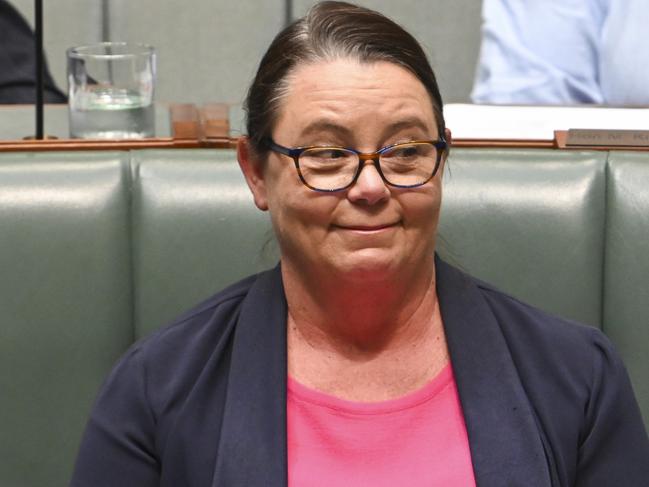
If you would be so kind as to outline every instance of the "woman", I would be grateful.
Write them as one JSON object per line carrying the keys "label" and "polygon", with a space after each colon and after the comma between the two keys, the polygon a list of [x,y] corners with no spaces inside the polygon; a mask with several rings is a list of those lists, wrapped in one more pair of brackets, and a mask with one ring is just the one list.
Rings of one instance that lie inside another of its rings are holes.
{"label": "woman", "polygon": [[277,36],[264,57],[248,95],[248,136],[238,144],[239,161],[257,206],[270,214],[281,252],[281,266],[231,286],[131,349],[109,377],[94,408],[79,454],[73,485],[168,486],[188,485],[261,486],[289,485],[640,486],[649,478],[649,445],[626,373],[609,342],[597,330],[564,322],[525,305],[459,272],[433,256],[441,198],[441,181],[450,135],[444,126],[442,103],[433,73],[418,43],[397,25],[373,11],[338,2],[324,2]]}

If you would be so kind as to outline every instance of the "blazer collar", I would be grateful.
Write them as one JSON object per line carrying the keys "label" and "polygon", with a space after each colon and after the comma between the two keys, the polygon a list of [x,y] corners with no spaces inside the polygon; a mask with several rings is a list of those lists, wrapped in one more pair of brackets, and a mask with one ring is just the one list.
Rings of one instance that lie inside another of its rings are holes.
{"label": "blazer collar", "polygon": [[260,274],[243,301],[239,318],[233,338],[229,380],[216,466],[213,478],[213,486],[282,487],[287,485],[286,389],[287,367],[286,340],[286,322],[287,310],[280,270],[278,266],[273,270]]}
{"label": "blazer collar", "polygon": [[476,482],[481,487],[511,485],[524,485],[528,487],[546,487],[552,484],[543,446],[533,412],[497,321],[472,278],[436,258],[436,287],[450,354],[468,434]]}

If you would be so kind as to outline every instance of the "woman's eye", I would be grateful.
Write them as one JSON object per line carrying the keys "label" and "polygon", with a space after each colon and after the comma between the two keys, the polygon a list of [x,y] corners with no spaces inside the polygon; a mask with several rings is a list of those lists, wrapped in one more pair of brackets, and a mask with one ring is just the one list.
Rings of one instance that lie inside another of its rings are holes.
{"label": "woman's eye", "polygon": [[308,156],[317,158],[326,159],[338,159],[343,158],[348,156],[347,152],[339,149],[331,148],[333,149],[328,149],[314,150],[309,152]]}
{"label": "woman's eye", "polygon": [[328,152],[328,157],[332,159],[336,159],[340,158],[347,157],[348,154],[345,151],[333,149]]}
{"label": "woman's eye", "polygon": [[396,148],[396,149],[392,151],[389,157],[408,158],[414,157],[420,154],[417,146],[407,146],[405,147]]}

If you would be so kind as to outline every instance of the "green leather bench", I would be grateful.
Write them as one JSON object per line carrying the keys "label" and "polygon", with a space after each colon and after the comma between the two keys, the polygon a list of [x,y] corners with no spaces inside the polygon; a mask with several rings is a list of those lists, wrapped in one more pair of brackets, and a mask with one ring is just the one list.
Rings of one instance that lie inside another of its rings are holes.
{"label": "green leather bench", "polygon": [[[179,150],[120,152],[28,153],[0,153],[0,486],[66,486],[85,421],[96,391],[113,363],[132,342],[230,282],[274,264],[277,254],[267,216],[255,209],[231,150]],[[630,371],[646,421],[649,417],[649,245],[649,153],[566,152],[535,150],[454,150],[446,170],[439,251],[451,262],[509,292],[549,311],[599,327],[614,340]]]}

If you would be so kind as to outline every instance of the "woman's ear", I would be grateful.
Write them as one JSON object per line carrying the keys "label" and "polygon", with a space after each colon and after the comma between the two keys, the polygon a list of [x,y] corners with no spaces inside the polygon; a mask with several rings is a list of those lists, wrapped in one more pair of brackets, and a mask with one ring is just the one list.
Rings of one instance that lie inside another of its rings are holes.
{"label": "woman's ear", "polygon": [[266,182],[264,176],[264,170],[263,163],[256,152],[252,147],[249,138],[244,136],[239,138],[237,144],[237,156],[240,167],[246,180],[248,186],[252,192],[255,204],[261,211],[268,211],[268,206]]}
{"label": "woman's ear", "polygon": [[450,129],[446,128],[445,127],[444,133],[444,137],[449,147],[452,145],[452,135]]}
{"label": "woman's ear", "polygon": [[442,157],[441,164],[441,171],[443,175],[443,173],[450,150],[450,149],[452,145],[452,135],[450,129],[446,128],[445,127],[444,134],[444,138],[447,144],[446,150],[445,151]]}

